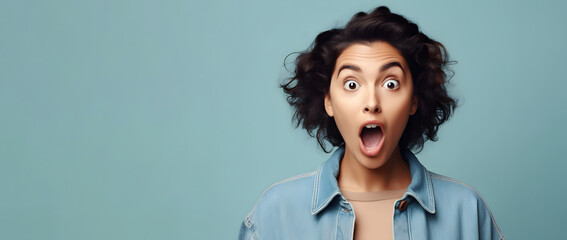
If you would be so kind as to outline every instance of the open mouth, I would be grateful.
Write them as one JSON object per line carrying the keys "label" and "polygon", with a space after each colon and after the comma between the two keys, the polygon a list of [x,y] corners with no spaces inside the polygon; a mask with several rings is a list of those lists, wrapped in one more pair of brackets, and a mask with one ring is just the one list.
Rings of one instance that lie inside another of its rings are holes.
{"label": "open mouth", "polygon": [[383,136],[382,130],[380,126],[377,124],[366,124],[363,128],[360,134],[360,137],[362,141],[362,144],[367,148],[377,148]]}
{"label": "open mouth", "polygon": [[384,142],[384,136],[383,127],[379,121],[374,120],[367,122],[361,126],[360,133],[360,139],[359,143],[361,152],[367,156],[372,157],[376,156],[380,151]]}

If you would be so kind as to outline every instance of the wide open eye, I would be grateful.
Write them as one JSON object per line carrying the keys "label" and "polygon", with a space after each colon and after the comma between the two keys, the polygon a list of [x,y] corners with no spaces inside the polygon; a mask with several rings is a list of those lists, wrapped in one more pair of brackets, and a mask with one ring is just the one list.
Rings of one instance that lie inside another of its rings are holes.
{"label": "wide open eye", "polygon": [[384,82],[383,86],[387,88],[387,89],[394,90],[399,88],[399,81],[395,80],[386,80],[388,81]]}
{"label": "wide open eye", "polygon": [[355,81],[353,80],[349,80],[345,82],[344,88],[347,90],[354,90],[358,89],[360,85]]}

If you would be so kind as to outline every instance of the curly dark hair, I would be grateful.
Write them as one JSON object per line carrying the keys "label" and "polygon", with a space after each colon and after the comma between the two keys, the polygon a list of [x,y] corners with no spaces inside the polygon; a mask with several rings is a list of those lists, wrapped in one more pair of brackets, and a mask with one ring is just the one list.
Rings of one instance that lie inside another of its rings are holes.
{"label": "curly dark hair", "polygon": [[410,69],[414,86],[413,94],[418,98],[418,105],[417,112],[409,118],[408,122],[399,142],[400,148],[407,148],[420,152],[426,140],[436,141],[439,126],[448,120],[457,105],[457,101],[448,95],[445,84],[452,75],[452,71],[447,67],[450,63],[446,49],[442,44],[430,38],[421,32],[416,24],[400,15],[392,13],[387,7],[382,6],[369,13],[361,12],[354,15],[344,28],[336,28],[320,33],[308,50],[299,54],[295,61],[295,68],[293,76],[280,85],[287,96],[287,101],[295,111],[292,119],[297,123],[296,127],[302,126],[311,136],[316,138],[320,147],[326,152],[331,152],[326,147],[328,142],[334,146],[344,145],[344,141],[333,118],[328,116],[324,107],[324,97],[329,92],[331,77],[335,67],[336,59],[346,48],[355,43],[367,43],[375,41],[384,41],[395,47],[405,59]]}

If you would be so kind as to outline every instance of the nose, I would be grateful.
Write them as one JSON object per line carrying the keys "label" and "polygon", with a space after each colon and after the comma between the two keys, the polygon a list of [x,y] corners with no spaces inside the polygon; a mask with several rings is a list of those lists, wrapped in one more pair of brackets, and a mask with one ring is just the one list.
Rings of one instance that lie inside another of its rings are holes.
{"label": "nose", "polygon": [[366,102],[366,106],[364,108],[364,112],[367,113],[379,113],[381,109],[380,109],[378,101],[378,97],[375,92],[371,92],[367,103]]}
{"label": "nose", "polygon": [[375,106],[371,107],[365,107],[364,112],[374,113],[378,113],[380,111],[378,107],[379,106]]}

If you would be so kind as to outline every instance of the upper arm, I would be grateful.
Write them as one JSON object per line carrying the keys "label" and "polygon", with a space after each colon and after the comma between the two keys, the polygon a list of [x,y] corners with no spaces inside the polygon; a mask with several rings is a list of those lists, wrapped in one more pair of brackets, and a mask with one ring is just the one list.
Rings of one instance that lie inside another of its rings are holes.
{"label": "upper arm", "polygon": [[241,240],[256,240],[258,239],[249,221],[249,217],[247,217],[243,222],[241,225],[241,226],[238,239]]}
{"label": "upper arm", "polygon": [[480,194],[479,195],[477,191],[478,201],[478,205],[479,227],[480,235],[481,239],[494,240],[501,240],[505,239],[498,226],[488,206]]}

